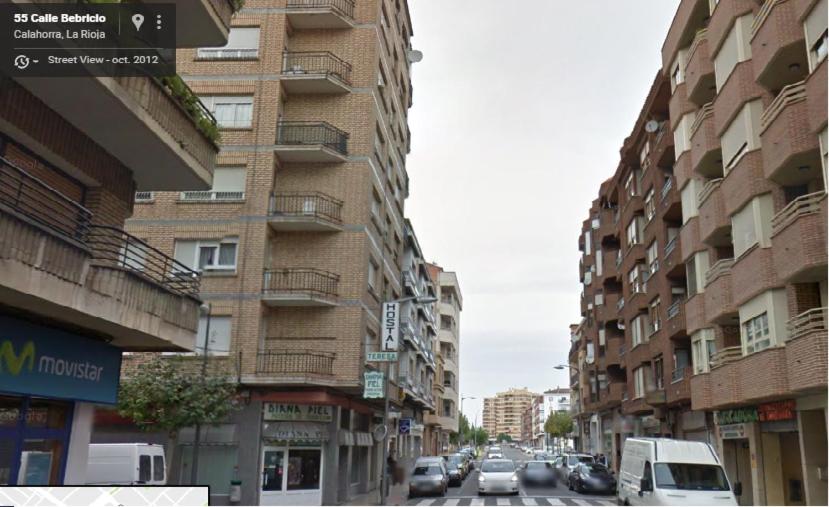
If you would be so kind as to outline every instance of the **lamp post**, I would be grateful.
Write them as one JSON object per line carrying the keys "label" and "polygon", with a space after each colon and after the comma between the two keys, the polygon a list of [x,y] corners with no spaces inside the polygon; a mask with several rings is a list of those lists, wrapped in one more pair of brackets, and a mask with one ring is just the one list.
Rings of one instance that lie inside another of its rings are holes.
{"label": "lamp post", "polygon": [[[386,501],[388,484],[389,479],[388,475],[387,463],[389,455],[388,443],[389,439],[389,427],[388,423],[389,403],[389,382],[390,362],[387,360],[385,368],[385,378],[383,422],[386,427],[385,435],[383,439],[383,456],[382,467],[384,471],[381,478],[380,505],[385,505]],[[414,301],[419,304],[430,304],[438,301],[436,297],[427,297],[409,296],[385,302],[380,307],[379,321],[382,327],[383,318],[382,314],[383,308],[386,304],[398,304],[410,301]],[[399,318],[399,309],[398,311],[398,320]],[[381,347],[382,345],[382,336],[381,338]]]}
{"label": "lamp post", "polygon": [[[201,314],[206,315],[206,324],[202,362],[201,363],[201,382],[204,382],[206,375],[208,359],[208,353],[212,307],[209,302],[200,306]],[[197,478],[198,472],[201,429],[201,425],[196,422],[195,429],[190,483],[192,485],[196,485],[198,480]]]}
{"label": "lamp post", "polygon": [[[463,397],[462,395],[461,400],[460,407],[460,411],[463,415],[463,402],[465,399],[469,399],[474,400],[478,398],[474,397]],[[463,433],[461,433],[460,438],[460,443],[462,447],[465,441]]]}

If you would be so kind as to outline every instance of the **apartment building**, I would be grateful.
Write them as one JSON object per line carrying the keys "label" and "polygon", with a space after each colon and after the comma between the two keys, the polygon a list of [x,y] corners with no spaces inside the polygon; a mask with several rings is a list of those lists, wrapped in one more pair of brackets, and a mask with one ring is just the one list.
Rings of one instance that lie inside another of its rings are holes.
{"label": "apartment building", "polygon": [[731,479],[744,485],[739,504],[823,505],[827,502],[823,472],[826,466],[826,163],[827,1],[682,0],[662,48],[662,65],[631,136],[625,141],[616,173],[602,185],[582,230],[583,317],[569,357],[579,375],[573,385],[582,397],[579,415],[582,433],[609,456],[629,434],[648,434],[707,440],[717,446]]}
{"label": "apartment building", "polygon": [[[379,314],[381,301],[402,298],[407,290],[401,275],[409,233],[403,215],[409,185],[405,164],[410,142],[407,115],[412,102],[410,65],[412,27],[406,0],[248,0],[232,21],[227,45],[179,51],[177,69],[217,119],[223,137],[212,188],[202,191],[142,193],[128,230],[202,275],[201,297],[211,305],[210,356],[235,372],[247,403],[216,435],[206,455],[212,470],[200,480],[211,484],[215,502],[226,502],[231,478],[242,479],[242,504],[336,504],[377,489],[382,471],[382,447],[370,434],[383,420],[383,399],[363,399],[364,372],[385,368],[381,363],[366,363],[366,351],[380,351]],[[393,363],[388,384],[395,424],[407,414],[400,399],[415,388],[415,403],[430,406],[422,382],[401,385],[401,370]],[[190,450],[185,441],[175,473],[189,474]],[[432,369],[424,346],[418,348],[420,371]],[[283,462],[304,471],[300,474],[281,474]],[[422,423],[412,411],[415,433]],[[284,408],[301,415],[287,420]],[[398,446],[405,439],[390,438]]]}
{"label": "apartment building", "polygon": [[552,443],[548,441],[548,436],[544,429],[547,419],[551,414],[559,412],[570,413],[570,388],[556,388],[545,391],[541,396],[533,399],[533,424],[532,435],[533,445],[537,448],[545,449]]}
{"label": "apartment building", "polygon": [[530,402],[521,413],[520,439],[513,439],[524,445],[533,446],[533,429],[534,409],[532,401]]}
{"label": "apartment building", "polygon": [[435,410],[427,416],[427,427],[431,432],[429,454],[438,455],[449,450],[451,434],[458,432],[459,426],[460,377],[459,362],[460,334],[460,316],[463,306],[462,294],[456,272],[445,271],[441,266],[429,263],[427,267],[431,277],[436,283],[438,302],[437,306],[438,332],[434,349],[437,360],[437,376],[432,390],[435,401]]}
{"label": "apartment building", "polygon": [[506,391],[497,393],[495,397],[485,398],[483,412],[483,427],[492,439],[503,433],[509,435],[513,440],[518,441],[522,439],[522,417],[524,413],[531,404],[533,398],[539,395],[524,388],[511,388]]}
{"label": "apartment building", "polygon": [[[123,230],[125,221],[132,213],[135,191],[202,189],[210,187],[218,150],[205,128],[212,120],[205,114],[184,109],[185,88],[174,94],[163,81],[149,77],[12,78],[0,75],[0,345],[0,379],[3,422],[0,426],[0,484],[52,485],[84,483],[95,407],[116,404],[123,351],[192,351],[200,312],[199,274],[175,263],[173,258]],[[233,8],[231,1],[193,2],[179,7],[179,19],[185,20],[178,42],[183,45],[213,44],[226,42]]]}

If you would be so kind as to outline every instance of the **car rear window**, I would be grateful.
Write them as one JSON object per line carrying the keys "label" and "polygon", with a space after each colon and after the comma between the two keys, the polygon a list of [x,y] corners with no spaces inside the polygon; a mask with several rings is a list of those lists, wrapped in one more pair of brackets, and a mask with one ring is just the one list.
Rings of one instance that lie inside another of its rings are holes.
{"label": "car rear window", "polygon": [[426,466],[419,466],[415,467],[413,475],[417,476],[434,475],[442,475],[442,470],[440,466],[436,465],[430,465]]}

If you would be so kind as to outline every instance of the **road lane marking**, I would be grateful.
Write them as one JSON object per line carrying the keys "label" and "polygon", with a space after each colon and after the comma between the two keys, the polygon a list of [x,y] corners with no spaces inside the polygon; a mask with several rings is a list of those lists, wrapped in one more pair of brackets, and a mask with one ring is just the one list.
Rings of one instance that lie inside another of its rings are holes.
{"label": "road lane marking", "polygon": [[510,500],[509,498],[497,498],[496,501],[496,505],[499,506],[507,506],[511,505]]}
{"label": "road lane marking", "polygon": [[472,498],[472,500],[470,504],[472,506],[483,506],[484,504],[484,499],[482,498]]}
{"label": "road lane marking", "polygon": [[444,506],[448,506],[452,507],[457,506],[460,500],[461,499],[453,498],[447,498],[443,504]]}
{"label": "road lane marking", "polygon": [[553,497],[547,497],[546,499],[549,504],[549,505],[556,506],[569,505],[564,503],[561,499]]}

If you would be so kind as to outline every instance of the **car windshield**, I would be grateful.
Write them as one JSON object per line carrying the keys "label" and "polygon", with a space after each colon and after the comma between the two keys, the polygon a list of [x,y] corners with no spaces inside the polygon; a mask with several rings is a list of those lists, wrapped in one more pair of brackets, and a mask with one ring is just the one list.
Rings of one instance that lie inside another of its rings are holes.
{"label": "car windshield", "polygon": [[527,469],[530,470],[538,470],[542,469],[549,468],[549,464],[544,462],[529,462],[527,465]]}
{"label": "car windshield", "polygon": [[655,463],[654,468],[655,481],[657,488],[689,490],[720,491],[729,491],[727,480],[721,467],[716,465],[673,463]]}
{"label": "car windshield", "polygon": [[593,463],[595,459],[591,456],[578,456],[572,455],[568,457],[568,466],[574,466],[580,463]]}
{"label": "car windshield", "polygon": [[586,472],[590,475],[598,474],[599,475],[606,474],[608,470],[604,465],[592,463],[587,463],[582,465],[585,472]]}
{"label": "car windshield", "polygon": [[485,473],[512,472],[516,469],[514,465],[511,461],[485,461],[482,466],[481,471]]}
{"label": "car windshield", "polygon": [[451,465],[457,465],[461,463],[461,458],[458,456],[449,456],[447,462]]}
{"label": "car windshield", "polygon": [[416,476],[435,475],[442,475],[442,471],[440,466],[436,465],[423,465],[419,466],[416,466],[412,474]]}

